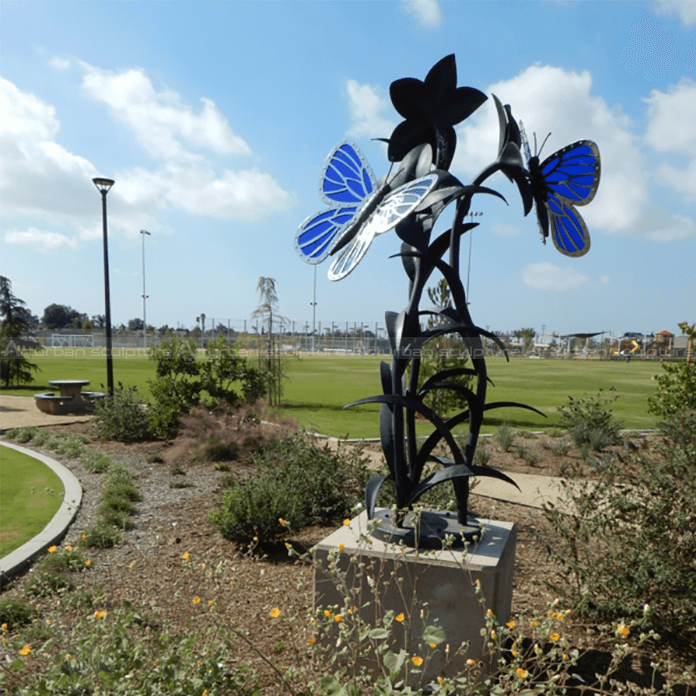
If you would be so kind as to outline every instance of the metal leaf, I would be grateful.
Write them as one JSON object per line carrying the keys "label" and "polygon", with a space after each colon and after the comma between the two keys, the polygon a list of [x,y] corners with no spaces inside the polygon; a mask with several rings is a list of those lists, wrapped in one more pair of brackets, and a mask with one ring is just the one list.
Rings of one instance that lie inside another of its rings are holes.
{"label": "metal leaf", "polygon": [[379,475],[373,475],[368,481],[365,492],[365,504],[368,516],[368,519],[373,519],[376,505],[376,501],[381,488],[387,480],[391,480],[390,477]]}
{"label": "metal leaf", "polygon": [[[495,478],[511,484],[521,491],[521,490],[515,481],[504,473],[490,467],[474,465],[473,464],[468,467],[474,476]],[[454,468],[455,466],[454,462],[446,458],[436,457],[432,457],[439,463],[448,468]],[[444,469],[446,472],[448,469]]]}
{"label": "metal leaf", "polygon": [[452,462],[447,468],[438,470],[426,478],[417,486],[413,490],[407,501],[407,505],[411,505],[428,490],[444,482],[459,478],[467,478],[474,475],[472,470],[466,464],[456,465]]}

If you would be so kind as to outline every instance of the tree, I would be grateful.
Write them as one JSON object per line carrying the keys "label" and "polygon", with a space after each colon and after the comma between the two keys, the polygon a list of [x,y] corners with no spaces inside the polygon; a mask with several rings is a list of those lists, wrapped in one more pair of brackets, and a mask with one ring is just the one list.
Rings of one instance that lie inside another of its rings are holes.
{"label": "tree", "polygon": [[[419,377],[421,384],[440,371],[466,367],[468,351],[466,344],[459,336],[449,334],[438,337],[426,344],[427,352],[421,361]],[[449,411],[466,407],[468,403],[463,395],[452,389],[433,389],[428,395],[426,402],[441,418]],[[430,301],[439,309],[444,309],[452,306],[450,290],[446,280],[442,279],[436,286],[427,289]],[[446,381],[468,389],[472,379],[470,375],[458,375],[447,377]],[[428,328],[433,328],[447,322],[442,315],[431,317],[428,321]]]}
{"label": "tree", "polygon": [[259,368],[266,378],[267,386],[268,402],[272,405],[280,404],[282,396],[283,367],[281,355],[277,345],[275,329],[281,326],[287,319],[278,313],[278,299],[276,290],[275,279],[267,277],[260,277],[257,286],[257,291],[260,296],[261,302],[251,316],[262,320],[262,334],[267,338],[266,353],[264,358],[259,350]]}
{"label": "tree", "polygon": [[14,295],[11,288],[11,281],[0,275],[0,379],[6,389],[13,383],[17,385],[32,382],[32,371],[36,371],[40,368],[35,364],[28,361],[20,349],[35,345],[34,341],[29,340],[26,335],[30,333],[32,322],[32,315],[25,306],[25,302]]}
{"label": "tree", "polygon": [[128,331],[142,331],[144,326],[142,318],[135,318],[128,321]]}
{"label": "tree", "polygon": [[51,329],[61,329],[67,326],[73,326],[80,327],[84,319],[88,318],[86,314],[82,314],[68,306],[54,303],[45,308],[41,322],[44,327]]}
{"label": "tree", "polygon": [[524,328],[524,327],[520,329],[513,332],[513,334],[523,345],[522,352],[527,353],[533,345],[534,338],[536,337],[536,331],[532,328]]}

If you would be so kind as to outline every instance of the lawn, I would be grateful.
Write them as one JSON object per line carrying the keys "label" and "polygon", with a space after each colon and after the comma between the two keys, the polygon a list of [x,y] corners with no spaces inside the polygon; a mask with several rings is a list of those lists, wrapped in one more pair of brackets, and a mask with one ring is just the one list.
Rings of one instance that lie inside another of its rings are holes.
{"label": "lawn", "polygon": [[[517,409],[494,410],[487,414],[483,432],[490,432],[506,421],[519,428],[543,429],[558,423],[558,408],[567,403],[568,396],[581,397],[596,394],[598,389],[615,388],[619,397],[613,410],[627,428],[653,428],[656,420],[646,412],[647,397],[655,392],[653,376],[660,371],[659,363],[639,361],[557,360],[513,358],[509,363],[503,358],[488,358],[489,377],[495,385],[488,388],[488,401],[516,401],[536,407],[547,415],[545,419],[529,411]],[[361,398],[381,393],[379,369],[380,356],[333,355],[304,355],[287,359],[282,414],[317,432],[339,437],[378,438],[378,406],[372,405],[343,409],[346,404]],[[106,382],[105,360],[100,349],[74,348],[70,349],[49,349],[31,359],[41,366],[33,386],[19,390],[1,390],[3,394],[24,395],[49,390],[48,379],[90,379],[90,390],[99,391]],[[155,363],[145,357],[141,349],[116,349],[114,356],[114,382],[137,387],[146,400],[149,396],[148,380],[154,377]]]}
{"label": "lawn", "polygon": [[60,479],[53,471],[40,461],[8,447],[0,446],[0,509],[2,513],[0,517],[0,558],[7,555],[40,532],[52,518],[60,506],[64,496],[64,488]]}

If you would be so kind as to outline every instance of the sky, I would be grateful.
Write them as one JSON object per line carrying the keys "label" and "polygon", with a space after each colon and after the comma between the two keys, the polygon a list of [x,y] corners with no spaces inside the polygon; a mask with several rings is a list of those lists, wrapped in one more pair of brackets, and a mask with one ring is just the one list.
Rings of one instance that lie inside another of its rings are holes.
{"label": "sky", "polygon": [[318,188],[327,154],[345,138],[359,145],[379,178],[389,170],[384,143],[401,119],[389,99],[389,83],[404,76],[423,79],[437,60],[455,54],[459,85],[480,88],[490,99],[457,128],[458,144],[451,172],[466,184],[497,155],[498,131],[493,93],[521,119],[533,145],[535,133],[543,158],[577,139],[594,139],[601,153],[602,177],[595,200],[581,210],[593,241],[588,255],[569,259],[541,241],[534,214],[524,217],[518,190],[500,173],[486,182],[506,198],[478,195],[472,203],[480,226],[463,238],[461,265],[475,323],[502,332],[530,326],[540,332],[656,332],[696,318],[696,2],[692,0],[610,1],[293,0],[150,2],[0,1],[0,275],[10,278],[14,292],[39,318],[50,303],[68,305],[91,316],[104,313],[102,206],[93,176],[116,180],[107,197],[111,314],[115,325],[143,316],[143,257],[149,325],[193,328],[199,315],[239,330],[252,327],[259,277],[275,278],[280,311],[299,331],[312,326],[314,300],[316,329],[360,325],[383,331],[385,313],[406,307],[408,283],[397,254],[400,244],[394,232],[379,236],[355,271],[337,283],[326,278],[330,260],[318,266],[305,265],[294,249],[299,223],[326,207]]}

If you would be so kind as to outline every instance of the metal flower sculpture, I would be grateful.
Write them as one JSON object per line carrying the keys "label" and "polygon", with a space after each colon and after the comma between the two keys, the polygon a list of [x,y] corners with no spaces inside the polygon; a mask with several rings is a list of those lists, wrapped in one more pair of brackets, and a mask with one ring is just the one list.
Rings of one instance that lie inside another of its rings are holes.
{"label": "metal flower sculpture", "polygon": [[[382,393],[349,404],[380,403],[380,438],[390,474],[372,476],[365,491],[368,517],[381,519],[374,534],[384,539],[428,547],[440,546],[443,535],[451,533],[462,543],[480,535],[480,524],[468,514],[469,480],[472,476],[491,476],[516,485],[509,477],[493,468],[472,463],[485,412],[505,407],[535,408],[514,402],[486,402],[488,379],[482,336],[504,348],[496,336],[473,324],[459,273],[460,237],[479,224],[465,222],[474,194],[502,195],[482,184],[499,170],[518,186],[526,216],[535,205],[544,238],[550,234],[558,251],[568,256],[580,256],[589,249],[589,233],[575,206],[589,204],[596,192],[600,176],[599,151],[592,141],[580,141],[557,152],[540,164],[537,156],[524,158],[520,149],[528,150],[524,136],[510,109],[493,96],[499,117],[500,137],[497,158],[467,186],[447,171],[454,155],[456,137],[453,126],[470,116],[487,98],[475,88],[457,88],[455,56],[447,56],[431,69],[424,82],[410,78],[395,81],[389,90],[396,110],[405,118],[388,139],[388,159],[402,163],[394,175],[378,181],[357,146],[343,142],[330,153],[324,168],[320,191],[329,208],[305,219],[296,235],[296,249],[305,261],[317,264],[332,254],[337,256],[328,273],[331,280],[340,280],[357,267],[375,236],[394,229],[402,242],[399,255],[409,281],[408,305],[401,312],[386,312],[386,324],[393,360],[380,363]],[[450,332],[462,336],[473,366],[443,370],[423,382],[419,379],[422,354],[431,340]],[[449,481],[453,484],[458,509],[456,517],[448,513],[424,513],[418,518],[408,513],[427,490]],[[468,408],[445,421],[423,402],[430,392],[441,389],[455,390],[465,398]],[[419,309],[426,284],[436,270],[449,284],[453,306]],[[378,494],[386,483],[395,487],[396,511],[375,510]],[[436,219],[452,204],[454,208],[451,228],[431,239]],[[426,418],[435,428],[421,445],[416,438],[416,416]],[[453,429],[468,423],[468,438],[462,448],[455,439]],[[463,374],[475,377],[475,389],[468,389],[451,380]],[[420,326],[423,315],[436,315],[442,320],[431,329]],[[443,467],[425,476],[427,462],[434,461]],[[450,457],[433,454],[444,441]]]}

